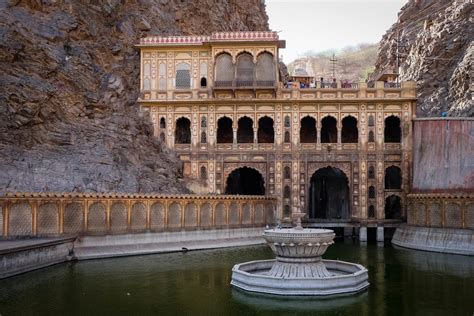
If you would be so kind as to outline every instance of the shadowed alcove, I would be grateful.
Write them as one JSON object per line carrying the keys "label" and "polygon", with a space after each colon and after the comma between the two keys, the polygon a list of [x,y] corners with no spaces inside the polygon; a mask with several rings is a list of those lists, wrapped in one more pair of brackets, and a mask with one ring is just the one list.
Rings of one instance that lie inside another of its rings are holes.
{"label": "shadowed alcove", "polygon": [[254,138],[253,127],[253,122],[251,118],[244,116],[246,117],[243,117],[238,120],[237,141],[239,143],[253,143]]}
{"label": "shadowed alcove", "polygon": [[323,118],[321,122],[321,143],[337,143],[337,122],[335,118],[330,116],[326,116],[328,117]]}
{"label": "shadowed alcove", "polygon": [[178,144],[190,144],[191,142],[191,132],[190,128],[191,124],[189,119],[182,117],[177,120],[176,124],[175,135],[175,143]]}
{"label": "shadowed alcove", "polygon": [[301,120],[300,137],[300,142],[303,143],[316,143],[317,138],[316,131],[316,120],[310,116],[306,116]]}
{"label": "shadowed alcove", "polygon": [[391,115],[385,119],[384,136],[384,142],[389,143],[399,143],[401,140],[401,133],[400,120],[398,117]]}
{"label": "shadowed alcove", "polygon": [[274,123],[272,118],[265,116],[261,118],[260,118],[258,122],[258,130],[257,135],[258,139],[258,143],[274,143],[274,127],[273,125]]}
{"label": "shadowed alcove", "polygon": [[342,121],[341,142],[344,143],[358,143],[358,134],[357,119],[352,116],[346,116]]}
{"label": "shadowed alcove", "polygon": [[336,168],[330,167],[318,169],[311,178],[309,193],[309,218],[316,219],[350,219],[349,208],[349,194],[348,179],[344,172]]}
{"label": "shadowed alcove", "polygon": [[385,203],[385,218],[388,219],[401,219],[401,201],[400,197],[393,195],[391,195],[386,198]]}
{"label": "shadowed alcove", "polygon": [[233,136],[232,121],[229,117],[223,117],[218,120],[217,135],[217,143],[233,143]]}
{"label": "shadowed alcove", "polygon": [[228,194],[253,195],[264,195],[265,193],[264,180],[262,175],[256,170],[251,168],[245,167],[241,167],[231,172],[228,177],[226,183],[226,188],[225,193]]}

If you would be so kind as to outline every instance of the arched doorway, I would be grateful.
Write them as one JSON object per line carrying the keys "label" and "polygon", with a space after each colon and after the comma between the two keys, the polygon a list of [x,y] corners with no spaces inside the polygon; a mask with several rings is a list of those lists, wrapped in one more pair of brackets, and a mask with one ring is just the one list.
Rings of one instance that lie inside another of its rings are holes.
{"label": "arched doorway", "polygon": [[241,167],[231,172],[227,178],[226,185],[225,193],[228,194],[253,195],[265,195],[265,191],[264,182],[263,176],[256,170],[252,168],[245,167]]}
{"label": "arched doorway", "polygon": [[385,169],[385,188],[386,190],[390,190],[394,189],[396,190],[401,189],[401,185],[402,181],[401,172],[400,168],[396,166],[391,166]]}
{"label": "arched doorway", "polygon": [[358,134],[357,119],[352,116],[346,116],[342,121],[341,142],[344,143],[358,143]]}
{"label": "arched doorway", "polygon": [[401,198],[395,195],[391,195],[386,198],[385,203],[385,219],[401,219]]}
{"label": "arched doorway", "polygon": [[191,142],[191,128],[190,130],[191,123],[189,119],[184,117],[180,117],[176,122],[175,135],[175,143],[178,144],[190,144]]}
{"label": "arched doorway", "polygon": [[301,122],[300,133],[300,143],[316,143],[317,137],[316,124],[316,120],[309,116],[305,116],[307,117],[302,118]]}
{"label": "arched doorway", "polygon": [[318,169],[311,177],[309,193],[309,206],[308,217],[314,219],[350,219],[349,204],[349,192],[348,179],[344,172],[339,169],[327,166],[329,167]]}
{"label": "arched doorway", "polygon": [[237,141],[239,143],[253,143],[254,139],[253,126],[253,122],[251,118],[244,116],[238,120]]}
{"label": "arched doorway", "polygon": [[267,116],[263,116],[265,117],[260,118],[258,122],[258,128],[257,135],[258,143],[274,143],[274,124],[273,119]]}
{"label": "arched doorway", "polygon": [[233,143],[233,135],[232,120],[228,117],[224,116],[219,119],[217,123],[217,143]]}
{"label": "arched doorway", "polygon": [[321,125],[322,123],[321,132],[321,143],[337,143],[337,122],[335,118],[330,116],[329,116],[322,118]]}
{"label": "arched doorway", "polygon": [[401,140],[401,133],[400,120],[398,117],[391,115],[385,119],[384,136],[384,142],[387,143],[399,143]]}

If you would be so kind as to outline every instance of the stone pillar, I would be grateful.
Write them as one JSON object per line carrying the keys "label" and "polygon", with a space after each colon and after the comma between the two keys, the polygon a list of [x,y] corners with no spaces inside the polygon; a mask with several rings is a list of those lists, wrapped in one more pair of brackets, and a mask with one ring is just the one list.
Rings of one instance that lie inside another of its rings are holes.
{"label": "stone pillar", "polygon": [[376,236],[377,242],[384,242],[384,227],[382,226],[378,226],[377,229],[377,234]]}
{"label": "stone pillar", "polygon": [[237,128],[233,128],[233,144],[237,144]]}
{"label": "stone pillar", "polygon": [[367,227],[363,226],[361,226],[359,232],[359,241],[363,242],[367,242]]}

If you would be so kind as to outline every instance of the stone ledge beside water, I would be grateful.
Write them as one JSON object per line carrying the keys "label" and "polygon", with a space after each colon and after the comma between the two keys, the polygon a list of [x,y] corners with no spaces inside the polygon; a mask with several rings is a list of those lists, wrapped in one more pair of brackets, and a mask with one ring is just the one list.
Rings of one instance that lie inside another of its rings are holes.
{"label": "stone ledge beside water", "polygon": [[467,255],[474,256],[474,230],[466,229],[429,228],[425,227],[406,226],[397,228],[392,240],[392,244],[402,247],[421,250],[445,253]]}

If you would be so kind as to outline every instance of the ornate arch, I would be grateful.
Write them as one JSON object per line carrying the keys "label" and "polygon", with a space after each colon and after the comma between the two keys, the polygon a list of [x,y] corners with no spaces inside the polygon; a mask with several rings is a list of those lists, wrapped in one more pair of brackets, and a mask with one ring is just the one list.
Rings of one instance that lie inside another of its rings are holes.
{"label": "ornate arch", "polygon": [[266,167],[266,163],[241,162],[237,162],[235,163],[224,163],[223,177],[224,179],[224,186],[229,176],[234,170],[245,167],[250,168],[255,170],[261,174],[265,185],[266,181],[267,174]]}

